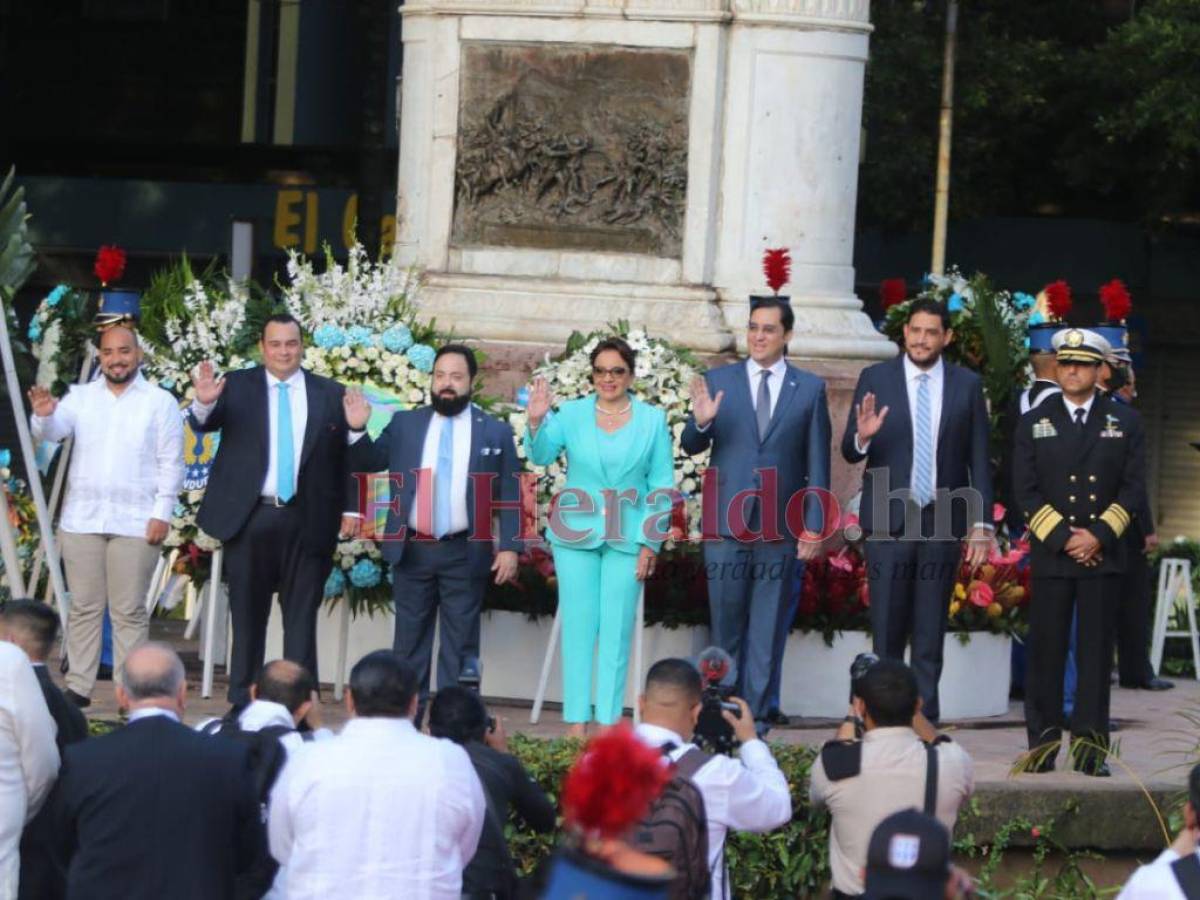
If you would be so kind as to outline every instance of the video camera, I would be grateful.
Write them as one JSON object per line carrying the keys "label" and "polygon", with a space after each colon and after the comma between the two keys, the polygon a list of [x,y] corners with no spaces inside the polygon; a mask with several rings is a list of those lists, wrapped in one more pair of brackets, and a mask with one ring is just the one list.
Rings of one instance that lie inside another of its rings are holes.
{"label": "video camera", "polygon": [[856,655],[850,666],[850,700],[853,701],[854,697],[858,695],[858,689],[861,678],[881,659],[874,653],[867,652]]}
{"label": "video camera", "polygon": [[709,647],[702,651],[698,658],[697,665],[703,682],[701,708],[694,734],[694,741],[702,750],[730,755],[736,742],[732,726],[724,719],[722,712],[727,711],[740,718],[741,708],[729,700],[735,689],[737,673],[733,659],[727,652],[718,647]]}

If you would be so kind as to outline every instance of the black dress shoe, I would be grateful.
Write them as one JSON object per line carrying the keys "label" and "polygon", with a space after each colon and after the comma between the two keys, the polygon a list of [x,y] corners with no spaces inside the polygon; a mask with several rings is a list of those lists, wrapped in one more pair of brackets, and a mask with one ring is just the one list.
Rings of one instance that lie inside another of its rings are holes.
{"label": "black dress shoe", "polygon": [[790,718],[778,709],[770,709],[766,715],[765,720],[772,725],[779,726],[786,726],[790,725]]}
{"label": "black dress shoe", "polygon": [[1092,777],[1111,777],[1111,771],[1109,767],[1106,763],[1101,763],[1097,765],[1087,765],[1081,766],[1076,769],[1080,774],[1086,775]]}
{"label": "black dress shoe", "polygon": [[65,698],[78,708],[86,708],[90,706],[91,702],[90,698],[81,695],[68,688],[63,691]]}
{"label": "black dress shoe", "polygon": [[1153,691],[1163,691],[1172,689],[1176,686],[1173,682],[1160,678],[1155,677],[1141,685],[1141,689]]}

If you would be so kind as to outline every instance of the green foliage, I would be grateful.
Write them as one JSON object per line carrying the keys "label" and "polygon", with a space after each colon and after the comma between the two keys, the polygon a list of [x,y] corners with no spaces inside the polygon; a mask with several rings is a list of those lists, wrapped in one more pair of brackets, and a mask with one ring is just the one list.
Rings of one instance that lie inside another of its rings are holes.
{"label": "green foliage", "polygon": [[7,305],[36,268],[33,246],[29,243],[27,225],[28,214],[24,199],[23,187],[12,188],[16,169],[11,169],[0,184],[0,291],[5,295],[1,298]]}
{"label": "green foliage", "polygon": [[[1146,0],[1136,3],[1099,5],[1089,0],[973,0],[960,4],[954,110],[950,206],[953,218],[1054,213],[1152,220],[1179,209],[1195,197],[1200,145],[1200,4],[1195,0]],[[931,224],[946,3],[878,0],[870,5],[874,27],[864,95],[865,156],[860,172],[859,225],[867,228],[927,229]]]}

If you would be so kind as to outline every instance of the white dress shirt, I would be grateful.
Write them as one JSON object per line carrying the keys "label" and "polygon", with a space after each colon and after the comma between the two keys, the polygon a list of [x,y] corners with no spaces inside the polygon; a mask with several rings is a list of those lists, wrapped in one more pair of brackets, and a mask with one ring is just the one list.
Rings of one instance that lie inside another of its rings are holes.
{"label": "white dress shirt", "polygon": [[[915,448],[918,440],[917,403],[921,375],[929,375],[931,443],[933,453],[930,484],[937,488],[937,451],[940,421],[944,390],[945,374],[945,365],[940,357],[929,370],[921,370],[906,354],[902,360],[911,424],[914,455],[909,485],[916,485],[915,456]],[[871,441],[862,442],[856,433],[855,446],[859,453],[866,453]],[[877,402],[876,413],[880,409]]]}
{"label": "white dress shirt", "polygon": [[1172,864],[1181,858],[1173,849],[1167,848],[1151,863],[1139,867],[1127,882],[1116,900],[1188,900],[1172,870]]}
{"label": "white dress shirt", "polygon": [[[298,491],[300,463],[307,420],[307,403],[306,384],[303,369],[298,369],[284,381],[291,387],[288,392],[293,436],[293,473],[297,483],[292,487]],[[277,465],[279,392],[278,387],[281,381],[264,368],[268,403],[268,464],[260,492],[263,497],[278,496],[278,469]],[[195,400],[191,406],[191,411],[200,425],[204,423],[217,403],[205,404]]]}
{"label": "white dress shirt", "polygon": [[430,522],[418,522],[421,504],[414,500],[410,511],[408,524],[410,529],[431,535],[433,529],[433,517],[437,499],[434,495],[438,465],[438,452],[442,429],[448,424],[454,429],[453,458],[449,533],[453,534],[468,530],[469,524],[466,495],[469,474],[470,450],[472,435],[472,405],[468,404],[466,408],[457,415],[449,418],[436,413],[431,416],[423,445],[421,464],[421,469],[429,471],[430,497],[434,500],[428,511]]}
{"label": "white dress shirt", "polygon": [[[696,772],[692,779],[704,799],[708,828],[709,865],[712,876],[712,899],[719,900],[727,896],[724,881],[724,845],[728,831],[766,832],[784,825],[791,820],[792,810],[788,783],[763,740],[753,740],[741,745],[739,759],[716,754]],[[694,746],[669,729],[643,722],[635,728],[635,735],[649,746],[660,747],[670,743],[677,746],[668,756],[676,762]]]}
{"label": "white dress shirt", "polygon": [[771,367],[763,367],[751,358],[746,359],[746,368],[749,380],[752,406],[757,414],[759,385],[761,381],[761,372],[767,370],[771,372],[768,382],[768,391],[770,399],[771,416],[774,414],[787,368],[785,359],[781,357]]}
{"label": "white dress shirt", "polygon": [[144,537],[149,518],[170,522],[184,478],[182,414],[172,394],[146,381],[139,372],[120,394],[114,394],[105,378],[72,387],[49,417],[31,416],[32,440],[60,442],[73,435],[76,445],[70,463],[67,492],[60,527],[66,532]]}
{"label": "white dress shirt", "polygon": [[[302,734],[296,730],[294,718],[285,705],[273,701],[258,699],[248,704],[238,716],[238,724],[243,731],[256,732],[269,727],[283,727],[291,730],[278,738],[288,754],[297,750],[306,743]],[[312,740],[323,740],[334,737],[333,732],[326,728],[319,728],[312,731]],[[216,717],[208,717],[195,726],[196,731],[203,731],[212,723],[220,720]]]}
{"label": "white dress shirt", "polygon": [[19,843],[24,826],[39,811],[57,776],[60,760],[55,742],[56,728],[29,660],[23,651],[13,644],[0,640],[0,898],[16,897],[19,871]]}
{"label": "white dress shirt", "polygon": [[1062,400],[1071,421],[1075,423],[1075,411],[1078,409],[1084,409],[1083,422],[1086,423],[1095,400],[1095,392],[1082,404],[1078,404],[1068,399],[1066,395],[1062,393]]}
{"label": "white dress shirt", "polygon": [[268,828],[271,853],[286,871],[285,893],[289,900],[327,900],[332,897],[352,897],[356,900],[460,900],[463,869],[475,854],[486,812],[483,789],[464,749],[448,741],[421,735],[407,718],[352,718],[337,737],[305,746],[291,756],[272,792]]}

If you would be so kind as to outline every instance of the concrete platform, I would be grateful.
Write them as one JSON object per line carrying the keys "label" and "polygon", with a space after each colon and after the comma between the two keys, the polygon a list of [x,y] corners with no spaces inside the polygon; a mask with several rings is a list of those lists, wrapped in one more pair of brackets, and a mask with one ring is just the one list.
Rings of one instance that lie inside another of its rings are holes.
{"label": "concrete platform", "polygon": [[[1010,774],[1014,763],[1026,748],[1021,704],[1013,702],[1006,717],[947,725],[946,730],[970,752],[976,764],[977,796],[973,811],[962,821],[959,833],[970,831],[979,845],[993,840],[997,830],[1018,815],[1035,822],[1056,821],[1055,835],[1066,847],[1087,847],[1129,858],[1150,858],[1167,843],[1163,823],[1182,802],[1188,770],[1200,757],[1200,728],[1195,717],[1200,717],[1200,682],[1179,680],[1174,690],[1159,693],[1113,687],[1112,710],[1120,729],[1114,736],[1119,756],[1110,762],[1114,776],[1104,780],[1066,771],[1066,752],[1058,756],[1059,771],[1042,775]],[[153,635],[177,646],[188,668],[189,698],[186,720],[191,724],[228,710],[222,670],[218,668],[214,699],[199,698],[200,667],[196,642],[182,640],[182,623],[154,620]],[[490,702],[493,712],[503,718],[508,732],[547,738],[561,737],[566,731],[559,710],[547,706],[538,725],[529,724],[529,706],[497,699]],[[818,745],[831,737],[837,724],[829,721],[797,720],[792,727],[774,729],[769,739],[785,743]],[[117,718],[117,710],[111,682],[100,682],[87,712],[91,718]],[[325,724],[336,729],[346,718],[344,707],[332,700],[332,688],[324,686],[321,714]],[[1018,834],[1012,842],[1018,846],[1031,840]]]}

